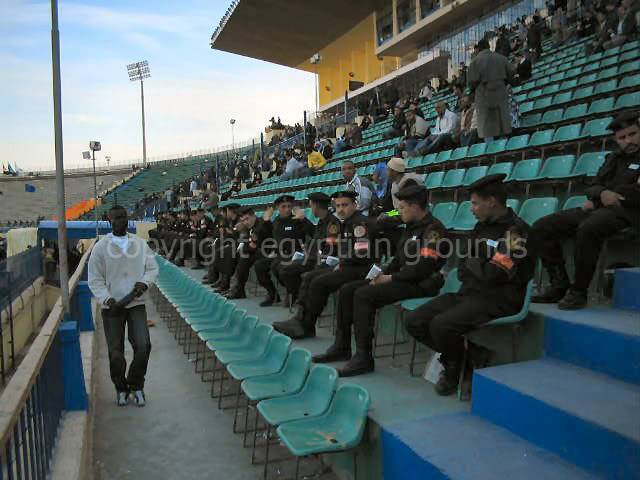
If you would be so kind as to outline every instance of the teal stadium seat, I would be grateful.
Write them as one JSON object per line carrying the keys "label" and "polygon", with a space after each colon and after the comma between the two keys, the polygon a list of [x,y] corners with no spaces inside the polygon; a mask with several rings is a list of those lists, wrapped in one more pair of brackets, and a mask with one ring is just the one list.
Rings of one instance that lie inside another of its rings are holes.
{"label": "teal stadium seat", "polygon": [[573,94],[573,100],[579,100],[587,98],[593,96],[594,88],[593,86],[586,86],[588,87],[583,87],[576,90]]}
{"label": "teal stadium seat", "polygon": [[579,195],[577,196],[573,196],[567,199],[563,205],[562,210],[568,210],[576,208],[581,208],[587,200],[587,197],[584,195]]}
{"label": "teal stadium seat", "polygon": [[621,95],[618,99],[615,104],[615,110],[625,109],[630,108],[636,108],[640,106],[640,92],[632,92],[627,94]]}
{"label": "teal stadium seat", "polygon": [[640,87],[640,74],[636,74],[628,76],[625,77],[620,81],[619,88],[623,89],[630,88],[636,88]]}
{"label": "teal stadium seat", "polygon": [[548,107],[552,102],[553,104],[554,105],[559,105],[570,102],[574,99],[573,94],[573,92],[569,91],[568,92],[564,92],[557,94],[553,97],[553,101],[549,103]]}
{"label": "teal stadium seat", "polygon": [[466,146],[464,147],[460,147],[455,149],[452,153],[450,157],[450,161],[457,161],[465,158],[467,155],[469,149],[470,148]]}
{"label": "teal stadium seat", "polygon": [[576,163],[573,170],[568,177],[589,176],[595,176],[605,160],[610,151],[604,151],[600,152],[591,152],[582,154]]}
{"label": "teal stadium seat", "polygon": [[615,101],[613,97],[609,97],[592,102],[590,106],[588,111],[588,115],[596,115],[610,113],[614,109]]}
{"label": "teal stadium seat", "polygon": [[489,155],[493,155],[504,152],[508,141],[507,139],[498,139],[500,140],[495,140],[489,144],[486,150],[486,154]]}
{"label": "teal stadium seat", "polygon": [[613,119],[613,117],[608,117],[604,118],[601,118],[588,121],[583,128],[581,134],[582,138],[591,137],[593,138],[612,135],[612,131],[608,129],[609,126]]}
{"label": "teal stadium seat", "polygon": [[513,162],[500,162],[502,163],[497,163],[491,166],[487,172],[487,176],[495,174],[506,174],[508,179],[509,175],[510,176],[513,169]]}
{"label": "teal stadium seat", "polygon": [[584,103],[575,105],[568,107],[564,113],[562,120],[567,121],[582,117],[586,115],[589,107],[588,103]]}
{"label": "teal stadium seat", "polygon": [[433,172],[428,175],[425,179],[424,185],[429,189],[432,189],[441,187],[444,178],[445,172],[441,171],[436,171],[438,172]]}
{"label": "teal stadium seat", "polygon": [[507,207],[511,208],[514,212],[514,213],[518,214],[520,206],[520,200],[516,199],[507,199]]}
{"label": "teal stadium seat", "polygon": [[531,137],[529,143],[529,148],[542,146],[553,142],[553,136],[555,131],[553,129],[544,130],[535,132]]}
{"label": "teal stadium seat", "polygon": [[520,123],[521,128],[528,128],[536,126],[542,123],[542,113],[535,113],[531,114],[525,116],[521,118]]}
{"label": "teal stadium seat", "polygon": [[561,155],[557,156],[549,157],[545,162],[537,177],[534,179],[556,179],[569,177],[573,169],[575,162],[575,155]]}
{"label": "teal stadium seat", "polygon": [[546,111],[542,117],[541,124],[553,124],[558,123],[562,121],[564,109],[560,108],[561,109],[557,109]]}
{"label": "teal stadium seat", "polygon": [[435,205],[432,212],[433,216],[440,220],[446,228],[450,228],[457,209],[458,204],[455,202],[443,202]]}
{"label": "teal stadium seat", "polygon": [[505,151],[510,151],[523,149],[527,147],[529,139],[528,133],[523,135],[515,136],[510,138],[507,143],[505,147]]}
{"label": "teal stadium seat", "polygon": [[451,150],[446,150],[438,153],[436,158],[435,163],[442,163],[447,161],[450,159],[452,152]]}
{"label": "teal stadium seat", "polygon": [[580,139],[581,137],[582,124],[574,124],[570,125],[563,126],[557,129],[552,142],[570,142],[575,141]]}
{"label": "teal stadium seat", "polygon": [[469,147],[469,149],[467,155],[468,158],[472,158],[482,156],[486,154],[487,147],[488,147],[487,143],[478,143]]}
{"label": "teal stadium seat", "polygon": [[443,188],[450,188],[457,187],[461,185],[465,174],[467,169],[454,169],[446,172],[446,173],[441,186]]}
{"label": "teal stadium seat", "polygon": [[540,166],[542,162],[541,159],[531,159],[527,160],[523,160],[516,163],[514,167],[508,180],[511,181],[528,181],[536,178],[540,169]]}
{"label": "teal stadium seat", "polygon": [[452,221],[451,228],[455,230],[468,231],[473,229],[477,222],[476,218],[473,214],[471,210],[471,201],[462,201],[459,205],[454,218]]}
{"label": "teal stadium seat", "polygon": [[467,170],[462,183],[463,186],[466,186],[487,175],[488,167],[486,166],[477,166],[467,169]]}
{"label": "teal stadium seat", "polygon": [[523,203],[518,214],[522,220],[531,225],[540,218],[556,212],[558,207],[558,199],[554,197],[542,197],[540,198],[530,198]]}

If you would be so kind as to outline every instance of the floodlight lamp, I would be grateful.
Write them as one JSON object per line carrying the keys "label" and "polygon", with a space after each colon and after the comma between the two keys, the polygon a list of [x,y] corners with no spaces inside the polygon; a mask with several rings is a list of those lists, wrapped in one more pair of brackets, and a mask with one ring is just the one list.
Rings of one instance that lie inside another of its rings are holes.
{"label": "floodlight lamp", "polygon": [[82,152],[83,159],[91,159],[91,152],[89,151],[86,151]]}
{"label": "floodlight lamp", "polygon": [[101,149],[101,143],[98,141],[91,141],[90,144],[90,150],[93,151],[100,151]]}
{"label": "floodlight lamp", "polygon": [[231,119],[230,122],[231,125],[234,125],[236,121],[235,119]]}

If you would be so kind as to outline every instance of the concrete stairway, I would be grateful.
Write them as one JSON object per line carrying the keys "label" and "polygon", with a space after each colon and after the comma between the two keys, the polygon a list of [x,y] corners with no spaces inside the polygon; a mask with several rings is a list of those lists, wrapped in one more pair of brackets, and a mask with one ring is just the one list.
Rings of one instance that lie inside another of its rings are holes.
{"label": "concrete stairway", "polygon": [[474,374],[472,413],[441,416],[410,424],[397,424],[383,433],[384,479],[461,479],[487,480],[501,478],[560,480],[597,478],[616,479],[640,479],[640,268],[616,271],[613,307],[591,308],[570,313],[548,308],[545,315],[544,358],[479,370]]}

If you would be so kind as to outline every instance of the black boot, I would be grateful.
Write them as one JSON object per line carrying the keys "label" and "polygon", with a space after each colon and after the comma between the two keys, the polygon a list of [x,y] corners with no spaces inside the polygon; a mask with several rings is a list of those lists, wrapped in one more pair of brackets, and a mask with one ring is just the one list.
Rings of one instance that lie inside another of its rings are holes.
{"label": "black boot", "polygon": [[284,322],[274,322],[273,325],[274,329],[280,333],[288,336],[293,339],[312,338],[316,336],[315,327],[315,319],[300,307],[296,315]]}
{"label": "black boot", "polygon": [[321,354],[314,355],[312,358],[313,362],[318,363],[328,363],[342,361],[346,361],[351,359],[351,347],[346,347],[342,342],[338,343],[337,341],[333,345],[329,347],[325,353]]}
{"label": "black boot", "polygon": [[566,293],[562,299],[558,303],[558,308],[562,310],[576,310],[581,309],[586,307],[588,302],[587,299],[587,292],[582,290],[578,290],[571,287]]}
{"label": "black boot", "polygon": [[221,273],[220,278],[216,284],[211,286],[214,288],[216,292],[220,293],[229,290],[230,284],[230,279],[228,275],[226,274],[222,274]]}
{"label": "black boot", "polygon": [[445,369],[440,374],[439,379],[434,388],[437,394],[443,396],[447,396],[456,392],[459,380],[461,366],[461,362],[451,362],[443,359],[442,354],[439,359]]}
{"label": "black boot", "polygon": [[274,290],[268,292],[267,296],[264,301],[259,304],[260,307],[266,307],[271,306],[275,303],[280,302],[280,298],[278,293]]}
{"label": "black boot", "polygon": [[357,350],[355,355],[351,358],[343,368],[338,371],[339,377],[348,377],[360,375],[372,372],[374,371],[374,361],[372,353],[370,350]]}
{"label": "black boot", "polygon": [[244,288],[239,287],[235,287],[222,296],[224,296],[228,299],[232,300],[233,299],[245,299],[246,297],[246,292],[245,294]]}
{"label": "black boot", "polygon": [[533,293],[531,301],[535,303],[555,303],[561,300],[569,288],[569,279],[564,264],[559,264],[546,267],[550,278],[550,285],[544,288],[539,288]]}

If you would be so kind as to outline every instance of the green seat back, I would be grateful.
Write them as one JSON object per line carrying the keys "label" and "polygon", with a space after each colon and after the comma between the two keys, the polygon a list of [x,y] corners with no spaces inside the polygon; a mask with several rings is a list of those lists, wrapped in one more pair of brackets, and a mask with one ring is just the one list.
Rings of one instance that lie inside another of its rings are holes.
{"label": "green seat back", "polygon": [[505,174],[509,177],[513,169],[513,162],[501,162],[493,165],[487,170],[487,175],[500,174]]}
{"label": "green seat back", "polygon": [[529,134],[519,135],[520,136],[511,137],[506,144],[505,149],[507,151],[523,149],[527,147],[529,139]]}
{"label": "green seat back", "polygon": [[465,174],[467,169],[454,169],[446,172],[446,173],[441,186],[444,188],[449,188],[456,187],[461,185]]}
{"label": "green seat back", "polygon": [[487,143],[478,143],[469,147],[468,154],[467,152],[467,157],[474,157],[481,156],[485,154],[487,149]]}
{"label": "green seat back", "polygon": [[457,209],[458,204],[455,202],[443,202],[435,205],[432,212],[433,216],[440,220],[446,228],[450,228]]}
{"label": "green seat back", "polygon": [[554,133],[554,129],[547,129],[549,130],[538,131],[533,134],[530,139],[529,147],[534,147],[544,145],[552,142]]}
{"label": "green seat back", "polygon": [[504,152],[508,141],[507,139],[498,139],[500,140],[495,140],[490,143],[487,147],[486,152],[487,155],[491,155]]}
{"label": "green seat back", "polygon": [[465,147],[461,147],[454,149],[450,157],[451,162],[452,161],[456,161],[465,158],[470,147],[466,146]]}
{"label": "green seat back", "polygon": [[576,163],[572,173],[573,176],[580,176],[584,175],[589,176],[595,176],[604,162],[606,157],[611,152],[607,151],[601,152],[591,152],[582,154]]}
{"label": "green seat back", "polygon": [[538,219],[556,212],[558,208],[558,199],[555,197],[541,197],[539,198],[530,198],[523,203],[518,215],[522,220],[531,225]]}
{"label": "green seat back", "polygon": [[587,197],[584,195],[574,196],[570,197],[565,201],[563,205],[562,210],[567,210],[577,208],[582,208],[583,204],[587,201]]}
{"label": "green seat back", "polygon": [[576,124],[563,126],[557,129],[553,141],[556,142],[565,142],[574,141],[580,138],[581,134],[582,124]]}
{"label": "green seat back", "polygon": [[563,121],[571,120],[574,119],[585,116],[587,114],[588,106],[587,102],[582,104],[574,105],[567,108],[564,113],[563,117]]}
{"label": "green seat back", "polygon": [[477,222],[476,218],[473,214],[471,210],[471,201],[462,201],[459,205],[454,218],[452,221],[451,229],[467,231],[473,229]]}
{"label": "green seat back", "polygon": [[559,109],[555,109],[545,112],[542,118],[542,124],[547,124],[558,123],[562,120],[563,116],[564,109],[560,108]]}
{"label": "green seat back", "polygon": [[613,119],[613,117],[607,117],[603,118],[591,120],[586,123],[582,131],[582,137],[594,137],[607,136],[613,133],[607,128]]}
{"label": "green seat back", "polygon": [[445,172],[441,171],[433,172],[428,175],[425,179],[424,185],[429,189],[442,187],[441,186],[444,178]]}
{"label": "green seat back", "polygon": [[536,177],[540,168],[541,163],[541,159],[530,159],[526,160],[523,160],[516,163],[510,175],[509,180],[518,181],[525,181],[530,180]]}
{"label": "green seat back", "polygon": [[568,177],[571,173],[575,163],[575,155],[561,155],[557,156],[549,157],[545,162],[539,174],[539,178],[550,178],[548,179],[564,178]]}
{"label": "green seat back", "polygon": [[588,115],[596,115],[611,112],[614,108],[615,102],[613,97],[609,97],[592,102],[590,106],[588,111]]}
{"label": "green seat back", "polygon": [[462,185],[469,185],[479,179],[487,175],[488,167],[486,166],[476,166],[468,169],[467,170],[463,179]]}
{"label": "green seat back", "polygon": [[615,104],[615,109],[637,108],[640,104],[640,92],[637,91],[621,95],[618,99]]}

